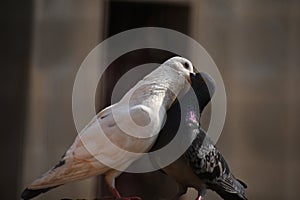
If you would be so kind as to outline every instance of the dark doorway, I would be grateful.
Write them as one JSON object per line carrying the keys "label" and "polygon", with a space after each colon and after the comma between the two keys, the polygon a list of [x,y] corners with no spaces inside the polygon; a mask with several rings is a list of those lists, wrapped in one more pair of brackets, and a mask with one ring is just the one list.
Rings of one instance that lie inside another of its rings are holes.
{"label": "dark doorway", "polygon": [[[105,16],[107,26],[105,35],[109,37],[116,34],[130,29],[142,27],[161,27],[175,30],[185,34],[189,34],[189,15],[190,9],[188,3],[159,3],[145,2],[123,1],[107,1],[107,16]],[[115,84],[124,73],[136,66],[147,63],[162,63],[169,58],[175,55],[174,53],[157,49],[140,49],[123,55],[113,62],[106,71],[103,77],[105,77],[106,84],[105,88],[101,88],[98,96],[100,104],[96,105],[98,110],[100,110],[111,103],[110,98]],[[117,180],[117,186],[122,194],[126,196],[136,195],[140,196],[145,200],[150,200],[157,199],[160,197],[165,197],[172,194],[176,188],[173,182],[160,172],[151,172],[153,173],[137,174],[133,174],[123,173]],[[102,178],[100,178],[97,188],[97,196],[110,195],[110,194],[107,190]],[[101,80],[99,84],[101,86]]]}
{"label": "dark doorway", "polygon": [[126,30],[142,27],[147,27],[151,26],[156,27],[162,27],[172,29],[183,33],[188,34],[189,24],[189,5],[181,3],[153,3],[149,2],[117,1],[110,1],[108,4],[108,26],[107,35],[108,37]]}

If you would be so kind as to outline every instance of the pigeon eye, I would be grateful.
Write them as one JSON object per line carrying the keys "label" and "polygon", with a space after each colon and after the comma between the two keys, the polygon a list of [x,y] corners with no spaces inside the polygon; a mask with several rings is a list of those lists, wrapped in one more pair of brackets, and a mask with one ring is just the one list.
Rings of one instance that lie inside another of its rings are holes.
{"label": "pigeon eye", "polygon": [[187,69],[189,69],[189,65],[186,61],[184,64],[184,68]]}

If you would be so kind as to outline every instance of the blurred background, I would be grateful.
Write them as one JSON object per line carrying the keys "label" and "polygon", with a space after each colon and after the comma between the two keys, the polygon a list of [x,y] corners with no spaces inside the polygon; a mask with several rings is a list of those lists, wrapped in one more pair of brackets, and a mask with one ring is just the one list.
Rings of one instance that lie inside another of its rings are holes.
{"label": "blurred background", "polygon": [[[224,80],[228,101],[227,116],[225,126],[217,145],[227,160],[235,175],[245,181],[248,185],[247,194],[250,199],[262,200],[269,199],[281,199],[296,200],[300,199],[299,183],[300,173],[300,133],[300,94],[297,85],[300,81],[300,1],[294,0],[163,0],[148,1],[128,0],[117,1],[85,0],[30,0],[26,1],[1,1],[1,61],[1,107],[2,137],[0,141],[2,160],[0,167],[1,181],[1,199],[19,199],[21,190],[34,179],[55,164],[72,142],[76,135],[72,114],[72,88],[76,73],[82,61],[95,46],[105,39],[122,31],[138,27],[153,26],[169,28],[187,34],[199,42],[209,53],[219,68]],[[99,84],[96,106],[98,110],[110,104],[110,96],[114,85],[121,75],[137,65],[150,62],[161,63],[173,53],[152,49],[145,49],[123,55],[112,64]],[[170,197],[176,190],[174,182],[158,172],[144,174],[122,174],[117,183],[123,195],[139,195],[148,200]],[[109,194],[101,177],[97,177],[63,186],[37,198],[43,200],[70,198],[93,198]],[[190,189],[184,200],[195,198],[195,191]],[[208,192],[206,199],[211,200],[220,199],[214,193]]]}

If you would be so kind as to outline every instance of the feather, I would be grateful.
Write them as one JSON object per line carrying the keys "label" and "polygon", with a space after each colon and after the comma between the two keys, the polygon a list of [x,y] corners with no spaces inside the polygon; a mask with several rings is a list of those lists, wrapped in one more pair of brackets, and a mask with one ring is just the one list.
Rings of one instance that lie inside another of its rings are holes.
{"label": "feather", "polygon": [[[95,175],[102,174],[107,175],[108,184],[111,190],[115,190],[114,181],[115,177],[119,175],[120,171],[124,170],[133,162],[139,158],[140,154],[134,154],[146,152],[151,148],[156,138],[165,117],[165,111],[169,108],[180,93],[185,91],[188,86],[189,74],[193,71],[192,64],[186,59],[179,57],[175,57],[168,60],[155,70],[149,74],[136,84],[133,88],[129,90],[119,102],[103,110],[94,117],[79,134],[76,138],[74,142],[59,162],[59,163],[52,168],[39,178],[32,182],[22,194],[22,198],[29,199],[41,193],[43,193],[53,188],[70,182],[87,178]],[[114,194],[119,194],[114,191]]]}
{"label": "feather", "polygon": [[[211,77],[204,73],[197,73],[196,75],[191,74],[192,87],[182,100],[182,107],[177,103],[172,106],[168,112],[168,117],[165,125],[159,134],[159,136],[152,150],[156,150],[168,144],[178,131],[178,124],[183,123],[184,128],[181,131],[185,134],[180,134],[183,140],[189,140],[191,144],[190,146],[179,159],[172,163],[168,166],[163,168],[164,172],[175,179],[181,188],[193,187],[199,191],[199,195],[203,195],[206,187],[217,192],[221,197],[228,200],[232,199],[241,200],[246,200],[245,193],[246,184],[234,178],[230,171],[227,163],[210,138],[206,134],[200,125],[200,117],[203,110],[210,100],[214,92],[215,83]],[[185,115],[185,120],[181,122],[181,114]],[[175,196],[178,197],[184,193],[180,192]],[[196,97],[192,95],[195,91]],[[159,161],[155,162],[159,165]]]}

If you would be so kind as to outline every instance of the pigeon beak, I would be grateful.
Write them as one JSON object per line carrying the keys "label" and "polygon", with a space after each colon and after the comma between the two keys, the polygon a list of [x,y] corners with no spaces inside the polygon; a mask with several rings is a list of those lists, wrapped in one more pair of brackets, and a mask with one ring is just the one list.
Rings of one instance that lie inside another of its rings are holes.
{"label": "pigeon beak", "polygon": [[190,74],[188,78],[188,82],[191,84],[192,84],[191,77],[195,77],[196,75],[197,74],[193,72],[191,73]]}

